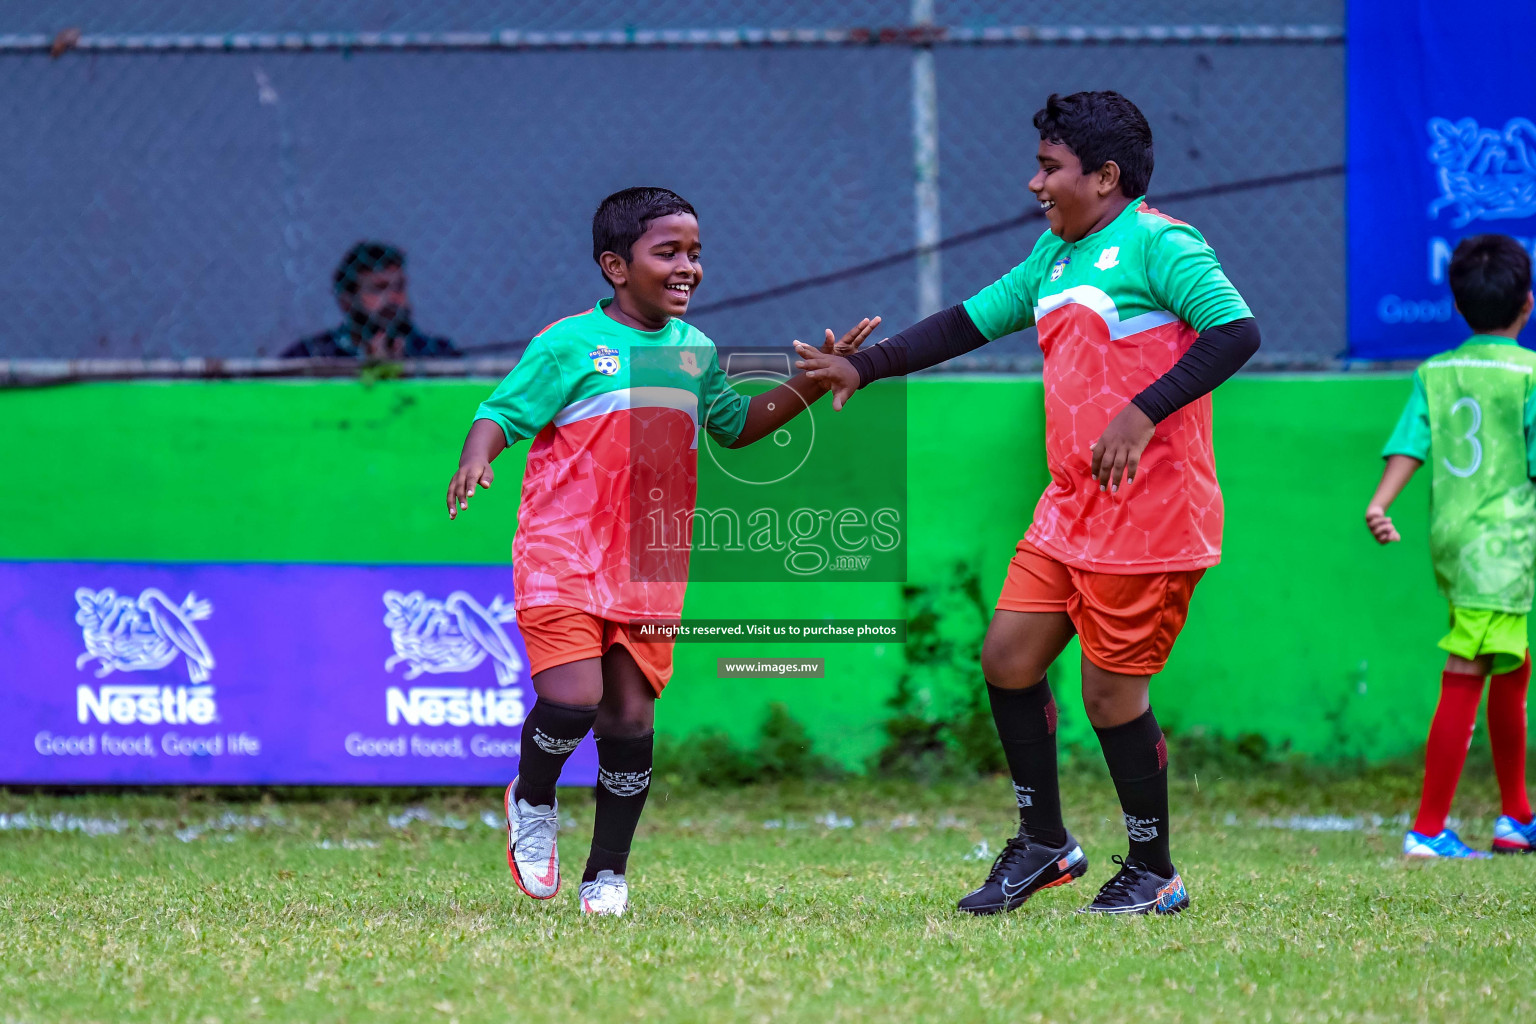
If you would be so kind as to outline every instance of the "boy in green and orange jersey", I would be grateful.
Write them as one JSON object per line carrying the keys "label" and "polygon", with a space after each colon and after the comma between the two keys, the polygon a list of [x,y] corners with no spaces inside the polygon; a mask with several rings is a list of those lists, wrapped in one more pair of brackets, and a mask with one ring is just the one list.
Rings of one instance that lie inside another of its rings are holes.
{"label": "boy in green and orange jersey", "polygon": [[[508,445],[531,438],[513,553],[515,604],[538,698],[523,725],[519,774],[505,793],[509,866],[518,888],[535,899],[550,899],[559,889],[557,778],[564,763],[589,730],[596,735],[599,767],[593,841],[580,889],[585,913],[619,915],[629,905],[626,869],[630,844],[648,793],[652,760],[654,703],[672,674],[672,641],[643,637],[631,622],[678,619],[687,585],[688,545],[654,545],[643,526],[654,515],[662,522],[687,522],[694,506],[699,428],[725,446],[739,449],[771,434],[818,399],[826,388],[802,374],[752,399],[731,388],[710,339],[680,319],[702,278],[698,219],[691,205],[665,188],[630,188],[605,198],[593,220],[593,255],[614,293],[590,310],[556,322],[535,337],[517,365],[477,412],[446,495],[450,519],[464,509],[477,488],[493,484],[492,462]],[[836,343],[829,330],[823,350],[853,353],[880,321],[864,320]]]}
{"label": "boy in green and orange jersey", "polygon": [[1451,606],[1451,629],[1438,645],[1449,653],[1427,745],[1424,784],[1417,818],[1403,840],[1405,855],[1474,859],[1488,856],[1470,848],[1445,824],[1470,744],[1485,677],[1492,675],[1486,720],[1503,804],[1492,838],[1494,852],[1531,852],[1536,846],[1536,828],[1526,789],[1526,695],[1530,673],[1527,626],[1536,578],[1536,357],[1515,340],[1532,313],[1532,267],[1529,255],[1514,239],[1500,234],[1463,238],[1454,253],[1447,272],[1457,308],[1475,334],[1457,348],[1425,361],[1414,374],[1414,390],[1383,455],[1388,463],[1366,513],[1366,525],[1380,544],[1401,540],[1387,510],[1416,470],[1432,459],[1430,546],[1439,590]]}
{"label": "boy in green and orange jersey", "polygon": [[1029,183],[1049,226],[1023,264],[975,296],[847,359],[797,346],[810,375],[833,382],[834,408],[869,381],[921,369],[1036,324],[1044,357],[1046,458],[1052,479],[1015,554],[984,643],[981,661],[989,699],[1014,784],[1021,823],[981,886],[959,901],[961,912],[988,914],[1013,910],[1040,889],[1070,882],[1087,870],[1083,852],[1063,824],[1057,778],[1056,706],[1044,673],[1076,633],[1082,640],[1083,698],[1120,796],[1130,853],[1086,910],[1098,913],[1176,913],[1190,902],[1168,847],[1167,749],[1149,702],[1149,679],[1163,668],[1202,573],[1219,561],[1223,511],[1212,452],[1210,391],[1239,368],[1259,346],[1258,330],[1251,312],[1196,229],[1148,207],[1144,195],[1153,167],[1151,130],[1138,108],[1115,92],[1089,92],[1051,98],[1036,115],[1038,171]]}

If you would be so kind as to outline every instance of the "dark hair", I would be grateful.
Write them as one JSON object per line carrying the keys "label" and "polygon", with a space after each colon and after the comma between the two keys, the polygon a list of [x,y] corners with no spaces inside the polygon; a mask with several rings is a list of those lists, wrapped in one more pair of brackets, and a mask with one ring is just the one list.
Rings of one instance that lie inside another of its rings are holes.
{"label": "dark hair", "polygon": [[374,241],[360,241],[349,249],[335,269],[333,276],[333,289],[338,296],[344,293],[355,294],[358,288],[358,278],[361,273],[393,268],[403,268],[406,261],[403,251],[391,244]]}
{"label": "dark hair", "polygon": [[631,260],[633,247],[652,221],[665,216],[681,213],[698,216],[692,205],[671,190],[657,187],[631,187],[612,194],[603,200],[594,214],[592,223],[593,257],[601,269],[601,254],[613,251],[627,262]]}
{"label": "dark hair", "polygon": [[1483,332],[1508,328],[1518,318],[1532,286],[1532,261],[1526,250],[1510,236],[1499,234],[1484,234],[1464,238],[1455,249],[1448,268],[1449,283],[1458,310],[1474,332]]}
{"label": "dark hair", "polygon": [[1112,160],[1120,169],[1120,191],[1129,199],[1145,194],[1154,166],[1152,133],[1143,113],[1129,100],[1114,91],[1076,92],[1065,97],[1052,93],[1044,108],[1034,115],[1033,124],[1039,131],[1041,140],[1067,146],[1079,158],[1084,174],[1092,173]]}

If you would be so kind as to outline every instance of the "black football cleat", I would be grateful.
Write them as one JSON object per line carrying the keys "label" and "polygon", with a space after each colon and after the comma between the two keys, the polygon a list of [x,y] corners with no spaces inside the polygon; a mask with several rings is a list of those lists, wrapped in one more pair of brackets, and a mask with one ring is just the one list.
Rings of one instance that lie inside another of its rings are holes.
{"label": "black football cleat", "polygon": [[1190,906],[1190,899],[1177,871],[1170,876],[1162,876],[1146,865],[1136,860],[1113,856],[1112,861],[1120,865],[1120,871],[1102,887],[1093,902],[1078,912],[1110,914],[1176,914]]}
{"label": "black football cleat", "polygon": [[975,915],[985,915],[1013,911],[1037,891],[1071,882],[1087,871],[1087,859],[1077,842],[1069,833],[1063,845],[1056,847],[1028,842],[1021,834],[1010,839],[996,859],[984,883],[959,901],[958,910]]}

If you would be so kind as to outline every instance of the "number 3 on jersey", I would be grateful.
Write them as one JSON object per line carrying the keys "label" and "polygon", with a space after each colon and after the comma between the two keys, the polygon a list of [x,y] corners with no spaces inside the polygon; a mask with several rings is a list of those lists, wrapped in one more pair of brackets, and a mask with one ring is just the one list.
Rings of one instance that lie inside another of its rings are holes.
{"label": "number 3 on jersey", "polygon": [[1458,466],[1448,458],[1442,456],[1442,461],[1446,469],[1458,477],[1467,478],[1474,474],[1480,466],[1483,455],[1482,446],[1476,435],[1481,425],[1482,414],[1480,405],[1474,397],[1464,396],[1459,399],[1451,406],[1450,416],[1455,417],[1464,409],[1470,411],[1470,421],[1465,432],[1461,437],[1470,447],[1470,460],[1465,466]]}

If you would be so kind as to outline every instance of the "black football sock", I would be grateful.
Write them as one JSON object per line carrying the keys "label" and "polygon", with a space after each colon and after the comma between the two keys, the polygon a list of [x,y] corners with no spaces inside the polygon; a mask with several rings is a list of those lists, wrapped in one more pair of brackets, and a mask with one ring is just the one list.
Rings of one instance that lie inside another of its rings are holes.
{"label": "black football sock", "polygon": [[582,881],[592,881],[600,870],[610,870],[618,876],[625,873],[631,843],[648,796],[653,760],[654,731],[638,736],[601,736],[597,738],[599,772],[595,793],[594,830],[591,850]]}
{"label": "black football sock", "polygon": [[556,797],[555,788],[561,769],[572,752],[591,728],[597,716],[598,706],[569,705],[541,697],[537,700],[524,721],[520,749],[519,773],[514,796],[533,805],[552,805]]}
{"label": "black football sock", "polygon": [[1066,833],[1061,816],[1056,743],[1057,707],[1047,681],[1043,679],[1037,685],[1021,690],[1001,689],[988,683],[987,690],[992,712],[1012,778],[1020,817],[1020,831],[1031,841],[1050,846],[1060,846],[1066,841]]}
{"label": "black football sock", "polygon": [[1130,856],[1166,877],[1174,874],[1170,853],[1166,741],[1150,707],[1145,713],[1129,722],[1105,729],[1095,729],[1119,797],[1128,834]]}

